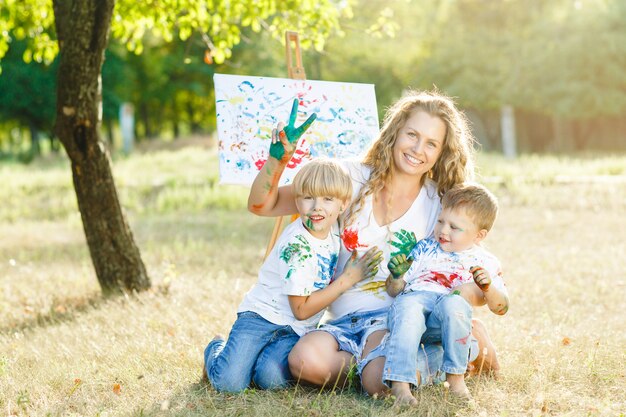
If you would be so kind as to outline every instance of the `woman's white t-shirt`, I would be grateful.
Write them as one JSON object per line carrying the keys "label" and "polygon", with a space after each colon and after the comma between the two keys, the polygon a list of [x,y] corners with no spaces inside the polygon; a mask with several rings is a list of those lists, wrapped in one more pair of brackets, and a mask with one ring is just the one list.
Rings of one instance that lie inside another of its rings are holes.
{"label": "woman's white t-shirt", "polygon": [[[354,312],[370,311],[390,306],[393,300],[386,292],[385,281],[389,274],[387,265],[391,257],[399,252],[402,247],[408,254],[414,246],[408,241],[412,231],[418,241],[431,235],[434,229],[441,207],[435,183],[427,178],[419,194],[405,214],[388,225],[382,226],[378,225],[373,214],[372,195],[368,196],[355,220],[342,231],[341,238],[342,242],[335,277],[340,275],[353,250],[357,251],[359,257],[374,245],[384,253],[376,276],[360,282],[345,292],[331,304],[327,312],[327,319],[335,319]],[[353,201],[368,179],[371,172],[370,168],[357,161],[348,160],[341,163],[352,178],[353,190]]]}

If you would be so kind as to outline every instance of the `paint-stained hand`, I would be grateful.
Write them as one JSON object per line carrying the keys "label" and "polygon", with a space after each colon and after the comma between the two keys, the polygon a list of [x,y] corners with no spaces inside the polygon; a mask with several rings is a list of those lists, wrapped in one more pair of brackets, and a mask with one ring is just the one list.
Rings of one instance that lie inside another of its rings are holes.
{"label": "paint-stained hand", "polygon": [[487,270],[479,266],[475,266],[470,268],[470,272],[473,276],[473,278],[477,286],[484,292],[488,291],[492,281],[489,274]]}
{"label": "paint-stained hand", "polygon": [[415,234],[404,229],[402,229],[399,231],[394,233],[396,240],[391,241],[391,245],[399,249],[396,251],[391,253],[391,257],[402,254],[406,255],[408,257],[417,242]]}
{"label": "paint-stained hand", "polygon": [[378,272],[380,262],[382,261],[383,253],[375,246],[371,248],[359,258],[357,260],[357,250],[353,251],[351,256],[347,262],[342,276],[348,277],[346,279],[350,280],[352,285],[365,279],[373,278]]}
{"label": "paint-stained hand", "polygon": [[400,255],[393,256],[387,265],[390,272],[393,278],[394,279],[398,279],[402,277],[409,269],[413,263],[413,259],[409,258],[404,254],[398,254]]}
{"label": "paint-stained hand", "polygon": [[272,129],[272,141],[269,152],[270,156],[286,164],[291,158],[295,152],[297,143],[300,138],[317,117],[316,113],[311,114],[305,122],[300,127],[295,127],[296,118],[297,118],[299,100],[296,98],[293,102],[291,113],[289,118],[289,122],[285,127],[284,123],[279,123],[276,129]]}

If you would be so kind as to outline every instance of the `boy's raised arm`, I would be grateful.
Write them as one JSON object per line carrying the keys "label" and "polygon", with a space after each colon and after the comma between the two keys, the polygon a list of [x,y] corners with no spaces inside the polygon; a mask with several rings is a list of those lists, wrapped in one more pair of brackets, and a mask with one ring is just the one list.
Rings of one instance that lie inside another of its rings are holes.
{"label": "boy's raised arm", "polygon": [[268,159],[255,178],[250,191],[248,202],[248,210],[255,214],[263,216],[278,216],[297,213],[291,185],[278,187],[279,181],[282,174],[295,151],[299,139],[318,116],[314,113],[300,126],[295,128],[298,106],[298,99],[294,99],[288,125],[281,123],[272,132],[272,142],[270,146]]}
{"label": "boy's raised arm", "polygon": [[357,259],[357,251],[353,252],[344,269],[343,273],[326,287],[307,296],[296,296],[292,295],[288,296],[290,306],[295,318],[299,320],[304,320],[309,318],[318,313],[328,306],[347,290],[357,283],[361,281],[375,276],[378,271],[378,266],[382,258],[382,252],[376,247],[372,247],[359,259]]}

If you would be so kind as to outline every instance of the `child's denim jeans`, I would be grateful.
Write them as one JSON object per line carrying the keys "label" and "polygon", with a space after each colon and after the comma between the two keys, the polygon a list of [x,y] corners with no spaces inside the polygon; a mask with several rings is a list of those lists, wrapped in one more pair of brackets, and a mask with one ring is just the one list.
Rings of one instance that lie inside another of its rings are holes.
{"label": "child's denim jeans", "polygon": [[215,390],[222,392],[239,392],[247,388],[252,382],[261,389],[274,389],[286,387],[292,380],[287,359],[289,353],[300,337],[287,325],[276,325],[266,320],[258,314],[250,311],[238,313],[237,319],[233,325],[227,341],[219,340],[214,340],[209,343],[204,352],[204,359],[208,377]]}
{"label": "child's denim jeans", "polygon": [[443,362],[441,370],[451,374],[464,374],[467,368],[470,347],[472,310],[471,306],[459,295],[453,294],[443,295],[438,293],[423,291],[417,291],[400,294],[391,306],[388,317],[390,332],[389,338],[386,343],[386,359],[383,375],[383,381],[387,384],[391,381],[407,382],[417,386],[416,374],[418,351],[421,342],[430,344],[441,341],[443,348]]}

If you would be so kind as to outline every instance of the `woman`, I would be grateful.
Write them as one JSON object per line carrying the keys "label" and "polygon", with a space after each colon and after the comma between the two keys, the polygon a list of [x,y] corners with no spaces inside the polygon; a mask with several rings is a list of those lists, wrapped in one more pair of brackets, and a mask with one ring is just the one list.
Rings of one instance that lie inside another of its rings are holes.
{"label": "woman", "polygon": [[[440,209],[440,196],[451,187],[468,179],[472,172],[472,138],[465,119],[451,100],[435,92],[412,93],[396,102],[387,112],[381,132],[362,162],[343,161],[353,181],[354,197],[345,217],[341,249],[336,276],[354,250],[361,254],[374,245],[383,250],[384,257],[376,277],[361,282],[346,292],[331,305],[327,313],[330,319],[317,330],[303,336],[289,355],[289,367],[295,379],[317,385],[343,385],[354,358],[358,358],[363,387],[370,394],[384,394],[389,391],[382,383],[382,369],[384,365],[384,349],[378,347],[386,331],[387,310],[393,299],[386,294],[384,282],[389,273],[387,266],[390,257],[399,253],[409,253],[416,241],[431,234]],[[270,157],[253,183],[248,203],[250,211],[258,215],[273,216],[296,213],[293,194],[290,186],[277,188],[279,178],[293,153],[298,139],[311,122],[310,117],[301,128],[294,128],[295,114],[292,114],[289,125],[275,129]],[[428,382],[441,364],[441,348],[437,345],[425,345],[418,360],[418,371],[422,376],[422,383]]]}

